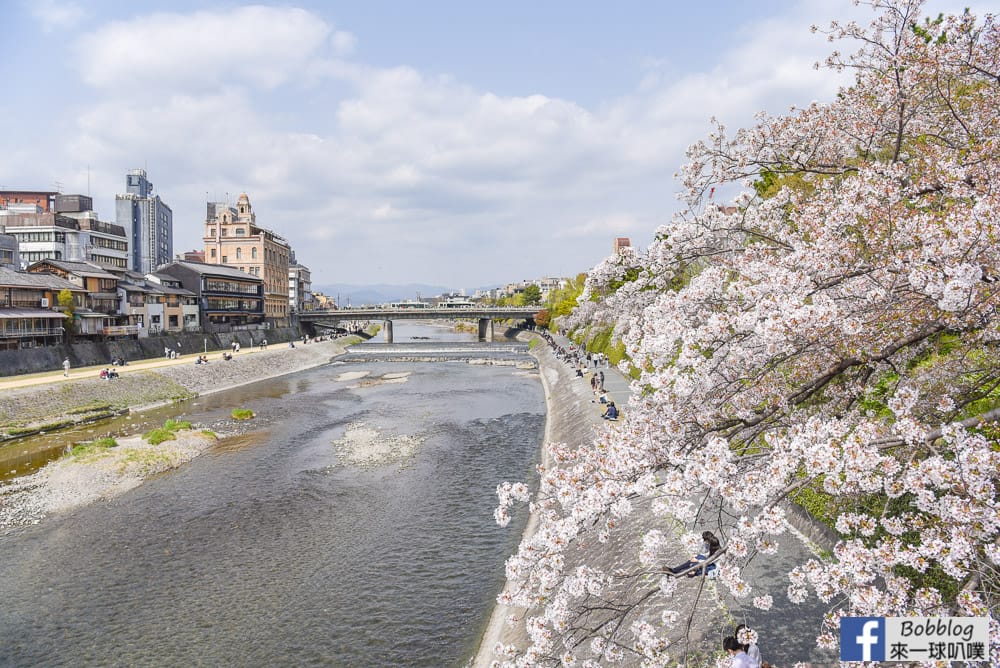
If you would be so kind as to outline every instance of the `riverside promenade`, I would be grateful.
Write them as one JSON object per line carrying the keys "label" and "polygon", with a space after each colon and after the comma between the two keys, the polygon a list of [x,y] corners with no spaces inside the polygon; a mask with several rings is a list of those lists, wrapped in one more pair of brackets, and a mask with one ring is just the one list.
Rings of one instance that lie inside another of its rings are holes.
{"label": "riverside promenade", "polygon": [[[360,341],[361,337],[350,336],[307,344],[297,343],[293,349],[286,343],[271,345],[267,348],[243,348],[229,361],[222,360],[222,352],[207,352],[209,364],[195,364],[196,358],[207,353],[194,352],[171,359],[167,357],[134,361],[125,366],[98,365],[73,369],[64,377],[62,370],[0,378],[0,435],[15,430],[21,433],[68,419],[83,419],[89,407],[99,404],[102,408],[118,413],[135,410],[218,391],[302,370],[327,363],[334,357],[343,353],[346,347]],[[100,379],[100,371],[105,368],[114,369],[120,377],[110,380]]]}
{"label": "riverside promenade", "polygon": [[[777,539],[779,550],[775,555],[759,555],[743,572],[753,591],[747,598],[735,599],[719,581],[699,578],[682,580],[671,598],[648,605],[640,617],[660,627],[660,614],[666,610],[678,611],[678,620],[666,634],[671,644],[669,651],[678,666],[694,667],[715,665],[724,637],[733,633],[736,625],[743,622],[758,632],[763,659],[778,668],[789,668],[799,662],[814,667],[838,665],[838,652],[816,648],[815,641],[828,606],[812,596],[800,605],[787,600],[788,572],[795,566],[817,556],[818,548],[790,523],[786,532]],[[600,417],[603,409],[591,391],[589,375],[579,379],[573,366],[558,359],[548,344],[532,349],[538,359],[547,403],[546,444],[556,442],[575,448],[593,442],[602,429],[623,428],[622,424],[609,424]],[[605,545],[584,539],[576,549],[566,553],[567,572],[583,561],[611,573],[619,569],[632,573],[644,570],[638,561],[642,533],[655,527],[674,537],[663,566],[680,563],[690,558],[678,537],[681,532],[699,527],[682,527],[670,518],[654,514],[648,506],[637,503],[635,511]],[[496,605],[472,665],[476,668],[487,668],[495,659],[493,648],[499,644],[512,645],[523,650],[531,643],[524,629],[524,619],[539,612]],[[627,421],[632,390],[630,380],[614,367],[603,368],[608,396],[623,410],[623,420]],[[752,607],[752,597],[770,593],[775,603],[766,612]],[[646,573],[632,585],[648,589],[657,587],[659,573]],[[523,536],[530,536],[537,528],[537,517],[530,517]],[[556,343],[568,350],[574,344],[563,336],[553,336]],[[543,453],[541,463],[548,468],[553,464],[547,453]],[[515,617],[519,622],[512,627],[505,621]],[[639,660],[616,665],[639,665]]]}

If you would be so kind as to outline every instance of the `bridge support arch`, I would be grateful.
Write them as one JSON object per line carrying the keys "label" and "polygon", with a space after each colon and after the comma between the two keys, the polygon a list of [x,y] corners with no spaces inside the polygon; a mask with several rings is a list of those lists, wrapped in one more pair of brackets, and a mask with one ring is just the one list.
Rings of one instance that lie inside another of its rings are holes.
{"label": "bridge support arch", "polygon": [[478,321],[478,340],[481,342],[493,342],[494,340],[493,320],[489,318],[480,318]]}
{"label": "bridge support arch", "polygon": [[393,343],[393,330],[392,326],[393,324],[391,320],[385,320],[383,323],[383,327],[384,343]]}

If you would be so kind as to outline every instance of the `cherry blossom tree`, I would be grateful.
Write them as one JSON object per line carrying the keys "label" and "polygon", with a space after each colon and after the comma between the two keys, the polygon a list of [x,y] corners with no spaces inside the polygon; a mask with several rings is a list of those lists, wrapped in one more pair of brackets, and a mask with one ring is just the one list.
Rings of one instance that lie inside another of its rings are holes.
{"label": "cherry blossom tree", "polygon": [[[1000,285],[1000,30],[993,16],[958,15],[927,20],[917,0],[875,0],[872,25],[831,24],[829,39],[852,43],[852,55],[832,54],[824,66],[855,72],[855,81],[828,104],[816,103],[778,117],[758,115],[755,126],[732,133],[717,123],[708,138],[693,145],[681,173],[686,208],[660,229],[648,251],[608,259],[590,273],[581,306],[561,326],[612,322],[641,378],[634,384],[627,422],[583,449],[548,446],[558,465],[544,471],[531,505],[541,522],[507,564],[508,585],[499,600],[530,610],[524,620],[532,645],[501,649],[500,665],[603,665],[621,659],[654,667],[681,658],[669,638],[680,617],[669,609],[675,580],[649,577],[661,562],[666,529],[654,526],[639,537],[635,558],[647,575],[607,570],[581,559],[580,541],[609,541],[640,512],[681,521],[692,534],[710,523],[724,544],[718,579],[735,596],[767,609],[773,599],[744,579],[745,567],[774,549],[786,527],[786,504],[807,499],[827,511],[841,538],[832,556],[803,562],[788,574],[788,597],[795,602],[816,596],[829,607],[817,644],[836,648],[839,616],[992,615],[992,663],[1000,665],[1000,627],[997,623],[1000,500],[1000,322],[996,310]],[[497,520],[504,524],[514,503],[530,501],[527,487],[501,484]],[[713,205],[708,193],[740,187],[731,207]]]}

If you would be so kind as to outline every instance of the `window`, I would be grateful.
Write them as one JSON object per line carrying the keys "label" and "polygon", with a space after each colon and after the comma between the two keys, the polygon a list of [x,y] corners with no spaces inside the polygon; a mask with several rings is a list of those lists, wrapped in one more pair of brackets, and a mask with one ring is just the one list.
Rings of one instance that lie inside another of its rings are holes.
{"label": "window", "polygon": [[242,248],[237,248],[236,251],[236,259],[241,261],[242,257]]}
{"label": "window", "polygon": [[258,254],[257,253],[257,249],[258,248],[254,247],[251,250],[251,255],[252,259],[257,259]]}
{"label": "window", "polygon": [[222,256],[221,260],[223,264],[227,264],[228,262],[228,256]]}
{"label": "window", "polygon": [[216,256],[216,248],[215,250],[214,248],[210,250],[210,257],[215,258]]}
{"label": "window", "polygon": [[245,229],[243,228],[236,228],[235,231],[235,235],[238,236],[245,236]]}

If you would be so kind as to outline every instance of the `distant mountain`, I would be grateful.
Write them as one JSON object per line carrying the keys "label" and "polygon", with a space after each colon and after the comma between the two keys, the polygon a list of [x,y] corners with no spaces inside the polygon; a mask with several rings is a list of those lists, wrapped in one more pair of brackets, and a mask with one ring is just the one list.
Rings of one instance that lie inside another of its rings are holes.
{"label": "distant mountain", "polygon": [[431,297],[456,291],[448,287],[420,284],[395,285],[385,284],[361,285],[339,284],[316,285],[312,286],[314,292],[320,292],[328,296],[339,300],[339,305],[344,306],[350,304],[356,306],[367,304],[380,304],[395,301],[400,301]]}

